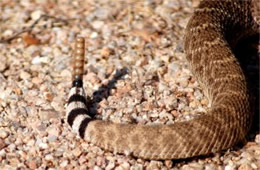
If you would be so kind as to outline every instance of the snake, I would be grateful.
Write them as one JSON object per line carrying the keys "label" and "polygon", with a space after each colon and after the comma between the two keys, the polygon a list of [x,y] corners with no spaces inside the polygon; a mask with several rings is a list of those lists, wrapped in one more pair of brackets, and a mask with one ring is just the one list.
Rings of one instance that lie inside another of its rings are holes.
{"label": "snake", "polygon": [[80,37],[76,38],[75,48],[74,52],[72,84],[66,108],[66,119],[70,127],[83,139],[111,152],[129,155],[139,158],[154,160],[181,159],[189,158],[202,155],[206,155],[228,149],[242,141],[244,141],[251,126],[254,112],[254,107],[248,83],[244,72],[235,53],[239,43],[250,37],[259,35],[260,11],[260,5],[258,0],[225,0],[218,1],[214,0],[203,0],[194,11],[187,25],[184,38],[184,48],[189,68],[201,87],[209,102],[209,108],[206,113],[188,121],[176,122],[172,124],[152,124],[146,125],[126,123],[117,123],[92,117],[88,109],[86,96],[83,85],[85,46],[84,38]]}

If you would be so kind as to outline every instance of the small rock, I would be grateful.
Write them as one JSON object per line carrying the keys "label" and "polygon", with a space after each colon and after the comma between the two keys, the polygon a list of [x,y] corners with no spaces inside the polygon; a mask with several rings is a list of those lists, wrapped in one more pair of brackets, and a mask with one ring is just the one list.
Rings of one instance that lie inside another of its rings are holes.
{"label": "small rock", "polygon": [[80,148],[76,147],[78,148],[75,148],[72,152],[75,157],[79,157],[80,156],[82,152]]}
{"label": "small rock", "polygon": [[208,104],[208,100],[205,98],[201,100],[201,104],[204,106],[207,106]]}
{"label": "small rock", "polygon": [[257,134],[255,138],[255,142],[259,144],[260,144],[260,134]]}
{"label": "small rock", "polygon": [[35,142],[35,141],[36,140],[33,139],[29,140],[26,144],[29,146],[34,146]]}
{"label": "small rock", "polygon": [[14,30],[8,29],[4,30],[3,31],[2,36],[8,37],[13,35],[14,34]]}
{"label": "small rock", "polygon": [[93,39],[98,37],[98,33],[97,32],[93,32],[90,34],[90,38]]}
{"label": "small rock", "polygon": [[198,106],[196,101],[195,100],[191,102],[190,102],[189,106],[192,108],[196,108]]}
{"label": "small rock", "polygon": [[4,139],[9,136],[9,133],[8,132],[4,130],[0,130],[0,138]]}
{"label": "small rock", "polygon": [[60,129],[57,127],[53,127],[49,129],[47,129],[48,136],[49,135],[59,136],[60,134]]}
{"label": "small rock", "polygon": [[39,147],[42,149],[48,149],[49,147],[47,143],[41,142],[43,143],[39,143]]}
{"label": "small rock", "polygon": [[109,161],[109,162],[105,169],[107,170],[111,170],[114,169],[115,165],[115,162],[113,161]]}
{"label": "small rock", "polygon": [[5,146],[6,148],[6,145],[4,141],[5,140],[0,139],[0,150],[4,148]]}
{"label": "small rock", "polygon": [[173,162],[170,160],[165,160],[164,162],[167,168],[171,168],[173,166]]}
{"label": "small rock", "polygon": [[36,36],[31,35],[27,35],[23,37],[24,43],[27,45],[25,46],[38,45],[40,44],[40,40],[36,38],[34,37]]}
{"label": "small rock", "polygon": [[48,92],[44,92],[44,98],[49,101],[52,101],[54,97],[54,95],[52,93]]}
{"label": "small rock", "polygon": [[30,17],[34,20],[38,20],[41,16],[43,13],[42,11],[38,10],[34,11],[33,11],[30,16],[32,16]]}
{"label": "small rock", "polygon": [[61,72],[61,76],[65,78],[67,77],[71,77],[72,76],[71,71],[70,71],[66,69]]}
{"label": "small rock", "polygon": [[51,154],[47,154],[45,157],[46,160],[53,160],[54,159],[52,155]]}
{"label": "small rock", "polygon": [[243,165],[239,166],[238,170],[252,170],[252,167],[250,165],[246,164],[241,164]]}
{"label": "small rock", "polygon": [[122,169],[126,170],[124,169],[129,169],[130,168],[130,164],[128,162],[124,162],[120,165],[122,168]]}
{"label": "small rock", "polygon": [[20,160],[16,158],[13,158],[9,159],[9,161],[10,165],[14,167],[18,165],[20,161],[18,161]]}
{"label": "small rock", "polygon": [[24,80],[28,80],[31,76],[28,72],[24,71],[21,71],[20,74],[20,78]]}
{"label": "small rock", "polygon": [[225,166],[224,170],[234,170],[235,168],[235,166],[233,165],[228,165],[226,166]]}
{"label": "small rock", "polygon": [[175,117],[177,117],[181,114],[175,110],[174,110],[172,112],[171,110],[171,114]]}
{"label": "small rock", "polygon": [[136,165],[131,166],[130,170],[143,170],[144,169],[143,166],[144,165],[138,164]]}
{"label": "small rock", "polygon": [[107,19],[111,14],[111,13],[110,9],[104,8],[105,7],[101,7],[97,9],[94,13],[97,18],[101,20]]}
{"label": "small rock", "polygon": [[30,169],[36,169],[37,167],[37,162],[34,160],[30,160],[32,161],[29,161],[28,165]]}
{"label": "small rock", "polygon": [[68,164],[68,160],[64,160],[60,165],[62,167],[66,167]]}
{"label": "small rock", "polygon": [[55,142],[57,140],[57,136],[53,135],[49,135],[51,136],[48,136],[48,142]]}
{"label": "small rock", "polygon": [[102,170],[100,167],[96,166],[92,169],[97,170]]}
{"label": "small rock", "polygon": [[106,47],[104,47],[101,51],[101,55],[104,57],[108,57],[112,52],[112,50]]}
{"label": "small rock", "polygon": [[56,111],[52,110],[41,110],[39,111],[40,119],[43,120],[47,120],[54,119],[58,118],[58,113]]}
{"label": "small rock", "polygon": [[36,84],[37,85],[43,84],[42,83],[43,81],[44,80],[38,77],[33,77],[32,79],[32,83]]}
{"label": "small rock", "polygon": [[91,72],[86,75],[86,80],[92,83],[92,84],[96,84],[100,82],[100,80],[95,73]]}
{"label": "small rock", "polygon": [[187,78],[180,78],[178,79],[178,83],[179,83],[181,87],[187,87],[188,83],[188,82]]}
{"label": "small rock", "polygon": [[212,164],[209,164],[205,165],[205,170],[216,170],[215,166]]}
{"label": "small rock", "polygon": [[97,21],[93,21],[92,24],[93,28],[98,29],[96,30],[100,30],[104,25],[104,22],[100,20],[95,20]]}
{"label": "small rock", "polygon": [[33,58],[32,63],[32,64],[37,65],[37,64],[46,63],[44,64],[49,63],[50,63],[50,61],[49,57],[46,56],[44,57],[37,56]]}

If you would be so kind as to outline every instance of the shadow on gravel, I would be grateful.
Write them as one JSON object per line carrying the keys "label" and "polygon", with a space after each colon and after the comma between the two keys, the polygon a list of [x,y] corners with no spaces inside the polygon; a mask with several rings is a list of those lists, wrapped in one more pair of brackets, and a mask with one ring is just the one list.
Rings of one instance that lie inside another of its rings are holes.
{"label": "shadow on gravel", "polygon": [[88,95],[87,102],[87,106],[90,111],[91,115],[90,116],[94,117],[97,113],[97,111],[98,103],[102,101],[104,99],[108,98],[111,94],[111,90],[114,89],[115,89],[115,85],[119,79],[120,80],[124,78],[122,77],[128,73],[128,72],[126,67],[123,68],[118,70],[117,69],[115,75],[113,77],[106,85],[102,85],[98,90],[94,91],[92,95],[93,96],[92,100]]}
{"label": "shadow on gravel", "polygon": [[254,115],[251,129],[249,133],[249,141],[253,141],[254,140],[256,135],[260,133],[260,129],[259,104],[259,88],[260,90],[259,81],[259,70],[260,72],[259,65],[260,50],[259,47],[260,47],[259,34],[257,34],[247,39],[240,44],[238,44],[238,50],[234,52],[238,57],[240,63],[247,78],[248,84],[249,84],[249,88],[251,92],[254,99]]}

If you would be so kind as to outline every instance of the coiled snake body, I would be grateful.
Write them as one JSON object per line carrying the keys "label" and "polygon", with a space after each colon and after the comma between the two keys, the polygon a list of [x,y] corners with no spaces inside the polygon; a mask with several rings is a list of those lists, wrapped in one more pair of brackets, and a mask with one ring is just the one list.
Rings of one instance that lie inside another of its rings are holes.
{"label": "coiled snake body", "polygon": [[210,108],[207,113],[191,121],[179,122],[169,125],[155,125],[119,124],[91,118],[87,109],[82,79],[84,60],[84,42],[82,38],[77,38],[76,49],[76,53],[74,69],[73,86],[70,92],[67,108],[67,120],[72,129],[77,132],[83,138],[105,149],[120,153],[124,153],[147,159],[176,159],[185,158],[212,153],[229,148],[244,139],[250,127],[253,113],[253,107],[250,101],[250,97],[245,76],[234,53],[237,43],[245,38],[259,33],[259,3],[257,0],[251,1],[243,1],[233,0],[231,1],[203,1],[195,11],[187,26],[185,40],[185,48],[186,56],[192,72],[203,88],[205,94],[208,98],[210,103]]}

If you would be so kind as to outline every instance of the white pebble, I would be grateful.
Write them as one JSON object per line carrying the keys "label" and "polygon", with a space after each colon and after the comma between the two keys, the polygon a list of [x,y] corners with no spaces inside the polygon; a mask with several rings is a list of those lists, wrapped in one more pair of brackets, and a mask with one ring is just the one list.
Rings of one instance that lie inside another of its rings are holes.
{"label": "white pebble", "polygon": [[91,39],[97,38],[98,37],[98,33],[96,32],[92,32],[90,36]]}
{"label": "white pebble", "polygon": [[92,169],[97,170],[102,170],[100,167],[96,166]]}
{"label": "white pebble", "polygon": [[68,160],[64,160],[60,165],[62,167],[66,167],[68,164]]}
{"label": "white pebble", "polygon": [[225,166],[224,170],[235,170],[235,166],[233,165],[229,165]]}
{"label": "white pebble", "polygon": [[0,155],[1,157],[5,157],[6,153],[6,151],[7,150],[4,149],[0,150]]}
{"label": "white pebble", "polygon": [[35,141],[36,140],[32,139],[28,141],[27,144],[29,146],[34,146],[35,142]]}
{"label": "white pebble", "polygon": [[31,18],[34,20],[38,20],[41,16],[43,12],[39,10],[35,10],[37,11],[33,11],[31,14]]}
{"label": "white pebble", "polygon": [[39,147],[42,149],[48,149],[48,144],[43,142],[41,143],[39,143]]}
{"label": "white pebble", "polygon": [[51,154],[47,154],[45,157],[46,160],[53,160],[54,159],[52,155]]}
{"label": "white pebble", "polygon": [[22,71],[20,73],[20,78],[24,80],[28,80],[31,76],[28,72]]}
{"label": "white pebble", "polygon": [[8,132],[4,130],[0,130],[0,138],[5,139],[7,136],[8,138],[9,133]]}
{"label": "white pebble", "polygon": [[100,30],[104,25],[104,22],[99,20],[95,20],[97,21],[93,21],[92,24],[93,28],[98,29],[96,30]]}
{"label": "white pebble", "polygon": [[57,136],[51,135],[52,136],[48,136],[48,142],[55,142],[57,140]]}
{"label": "white pebble", "polygon": [[49,57],[46,56],[44,57],[37,56],[33,58],[32,63],[33,64],[35,65],[43,63],[49,63],[50,62]]}
{"label": "white pebble", "polygon": [[108,170],[110,170],[114,168],[115,166],[115,162],[114,161],[110,161],[108,165],[105,169]]}
{"label": "white pebble", "polygon": [[256,143],[260,144],[260,134],[258,134],[257,136],[256,134],[255,141]]}

